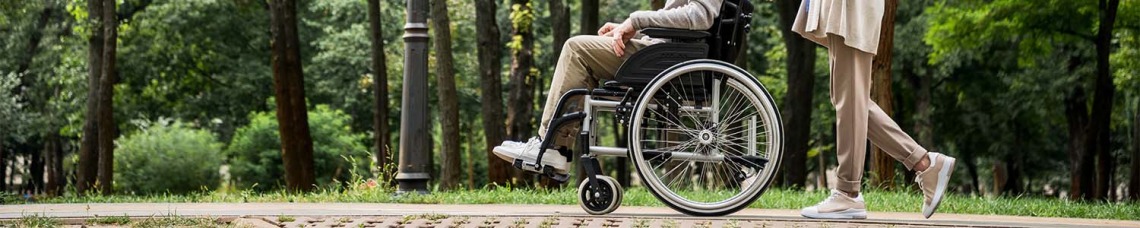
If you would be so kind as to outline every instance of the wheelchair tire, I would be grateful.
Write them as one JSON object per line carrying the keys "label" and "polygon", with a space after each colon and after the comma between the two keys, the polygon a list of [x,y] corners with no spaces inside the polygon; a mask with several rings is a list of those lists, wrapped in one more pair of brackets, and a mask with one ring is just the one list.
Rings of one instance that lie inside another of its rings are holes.
{"label": "wheelchair tire", "polygon": [[775,102],[765,88],[749,73],[731,64],[716,60],[693,60],[678,64],[662,72],[643,89],[631,114],[629,132],[629,152],[644,185],[660,200],[672,208],[686,214],[698,216],[718,216],[732,213],[747,207],[765,191],[774,177],[783,153],[782,123]]}
{"label": "wheelchair tire", "polygon": [[610,213],[617,209],[620,205],[623,198],[624,191],[619,183],[613,177],[598,175],[597,179],[599,183],[599,190],[592,189],[588,180],[582,181],[578,189],[579,201],[579,205],[588,213],[594,215],[602,215]]}

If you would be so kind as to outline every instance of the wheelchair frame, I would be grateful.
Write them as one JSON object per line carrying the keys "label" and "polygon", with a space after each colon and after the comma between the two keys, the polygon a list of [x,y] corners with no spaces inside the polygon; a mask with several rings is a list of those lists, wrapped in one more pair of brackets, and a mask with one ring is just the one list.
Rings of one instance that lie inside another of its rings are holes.
{"label": "wheelchair frame", "polygon": [[[617,81],[605,82],[601,88],[587,89],[572,89],[562,95],[558,101],[555,116],[549,124],[535,162],[516,159],[512,165],[517,168],[540,173],[559,182],[568,182],[569,175],[556,173],[554,168],[539,163],[553,144],[557,130],[576,121],[580,121],[581,127],[573,147],[582,153],[579,163],[586,175],[586,180],[579,189],[581,202],[587,189],[596,195],[602,190],[617,191],[607,203],[609,208],[595,210],[590,208],[583,202],[582,207],[592,214],[605,214],[616,208],[621,199],[621,187],[612,178],[604,176],[596,156],[632,157],[632,148],[597,146],[594,132],[597,126],[594,117],[600,112],[613,112],[617,120],[631,133],[637,126],[631,126],[638,100],[648,88],[644,85],[659,79],[661,75],[685,64],[703,61],[711,61],[732,65],[719,60],[730,61],[738,54],[739,42],[750,28],[752,5],[746,0],[726,0],[711,32],[656,28],[647,28],[639,31],[651,37],[671,39],[678,42],[669,42],[647,46],[627,59],[615,74]],[[761,157],[744,155],[726,156],[719,153],[708,153],[668,151],[641,151],[642,155],[664,155],[665,159],[675,159],[685,161],[720,162],[739,159],[751,164],[757,175],[761,172],[774,172],[779,166],[779,160],[771,167],[764,166],[770,161]],[[704,112],[715,118],[720,111],[717,105],[701,106],[703,102],[719,103],[722,80],[704,76],[705,86],[712,85],[710,98],[692,100],[695,104],[668,105],[671,111]],[[669,206],[689,214],[698,215],[720,215],[733,212],[748,204],[733,206],[717,212],[697,212],[686,210],[667,202]],[[778,110],[772,105],[776,117],[765,120],[775,122],[779,141],[777,159],[782,155],[782,128]],[[564,113],[567,102],[582,97],[582,107],[580,111]],[[756,135],[757,117],[752,115],[746,134]],[[574,159],[571,150],[563,147],[555,149],[570,162]],[[745,149],[750,152],[756,151],[757,143],[753,137],[748,141]],[[756,95],[763,93],[771,105],[771,97],[759,82],[751,81],[760,87]],[[762,194],[769,183],[763,183],[749,202]],[[714,140],[714,134],[701,133],[698,137],[702,140]],[[645,108],[659,109],[664,107],[652,108],[653,104],[644,103]],[[729,24],[730,30],[723,30],[723,24]],[[627,145],[633,146],[634,141],[631,136]],[[666,200],[654,190],[654,194],[661,200]],[[749,74],[738,67],[732,66],[735,70]],[[610,186],[603,187],[603,178]],[[639,168],[638,174],[645,176]],[[761,171],[766,167],[773,169]]]}

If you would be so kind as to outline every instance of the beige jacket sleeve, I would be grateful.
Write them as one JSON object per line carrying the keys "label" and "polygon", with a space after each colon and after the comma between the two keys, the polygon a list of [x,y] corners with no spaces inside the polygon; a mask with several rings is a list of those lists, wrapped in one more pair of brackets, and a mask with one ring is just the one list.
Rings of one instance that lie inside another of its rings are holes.
{"label": "beige jacket sleeve", "polygon": [[710,28],[718,14],[723,0],[669,0],[664,8],[654,11],[638,11],[630,14],[629,19],[633,27],[638,30],[648,27],[658,27],[693,30],[706,30]]}

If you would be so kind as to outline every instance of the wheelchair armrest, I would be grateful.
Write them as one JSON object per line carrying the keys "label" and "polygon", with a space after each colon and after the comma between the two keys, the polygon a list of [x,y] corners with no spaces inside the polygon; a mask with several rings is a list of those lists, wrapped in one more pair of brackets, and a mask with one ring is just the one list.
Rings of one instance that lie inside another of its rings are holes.
{"label": "wheelchair armrest", "polygon": [[640,31],[641,33],[650,37],[655,38],[673,39],[682,40],[696,40],[705,38],[711,36],[709,32],[697,30],[674,29],[670,28],[645,28]]}

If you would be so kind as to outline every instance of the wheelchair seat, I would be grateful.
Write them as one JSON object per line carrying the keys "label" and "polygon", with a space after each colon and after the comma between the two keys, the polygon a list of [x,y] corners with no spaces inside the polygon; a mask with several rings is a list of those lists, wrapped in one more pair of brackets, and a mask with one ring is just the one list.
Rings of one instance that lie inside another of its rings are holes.
{"label": "wheelchair seat", "polygon": [[615,75],[616,84],[609,86],[613,88],[624,87],[642,88],[662,72],[670,67],[682,62],[699,59],[714,59],[726,62],[733,63],[740,53],[740,49],[745,36],[750,30],[751,13],[754,7],[748,0],[725,0],[718,15],[710,29],[706,31],[665,28],[645,28],[639,31],[646,36],[668,40],[667,42],[648,46],[630,56],[619,68]]}

